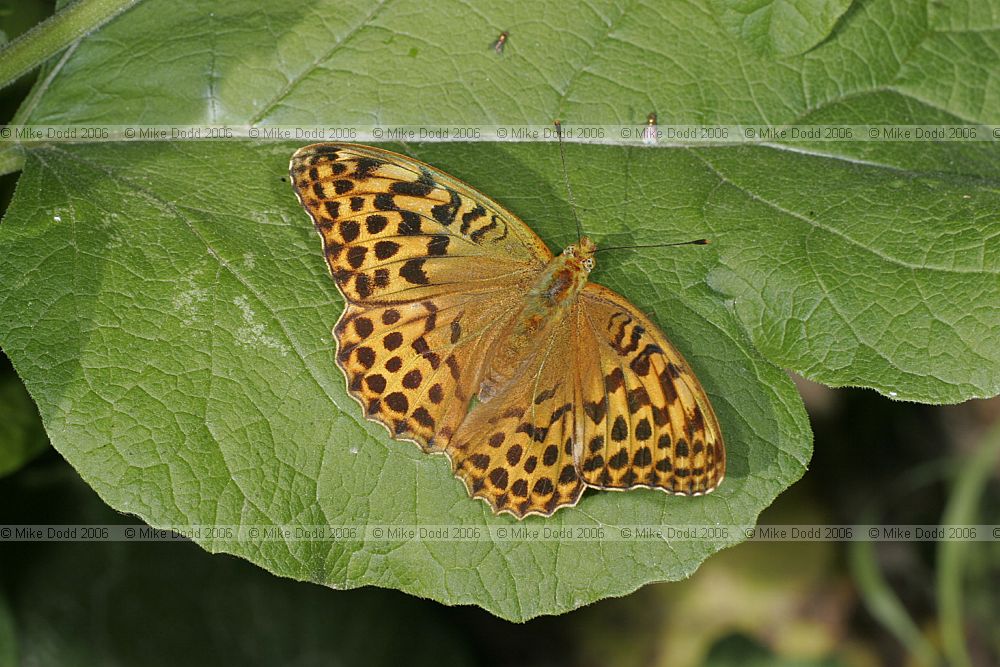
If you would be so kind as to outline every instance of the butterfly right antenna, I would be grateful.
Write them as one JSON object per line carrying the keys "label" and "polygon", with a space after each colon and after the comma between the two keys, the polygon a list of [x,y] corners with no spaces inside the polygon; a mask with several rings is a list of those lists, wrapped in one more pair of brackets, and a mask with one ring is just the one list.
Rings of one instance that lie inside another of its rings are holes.
{"label": "butterfly right antenna", "polygon": [[578,233],[578,240],[583,238],[582,227],[579,216],[568,173],[563,142],[561,121],[557,119],[554,123],[557,133],[563,174],[568,195],[576,224],[576,228]]}
{"label": "butterfly right antenna", "polygon": [[650,248],[657,248],[677,246],[688,245],[706,245],[711,242],[707,239],[699,239],[688,241],[667,243],[653,244],[629,245],[620,246],[598,247],[595,252],[600,252],[614,250]]}

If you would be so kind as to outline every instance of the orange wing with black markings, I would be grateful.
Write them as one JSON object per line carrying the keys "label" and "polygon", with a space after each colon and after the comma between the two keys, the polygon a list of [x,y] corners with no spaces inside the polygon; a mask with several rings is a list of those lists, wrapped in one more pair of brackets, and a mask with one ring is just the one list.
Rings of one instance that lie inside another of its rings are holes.
{"label": "orange wing with black markings", "polygon": [[576,504],[586,487],[577,471],[575,451],[577,408],[572,356],[573,322],[567,318],[554,327],[548,339],[534,351],[523,371],[506,384],[502,391],[472,410],[449,445],[450,453],[456,473],[465,483],[471,496],[485,499],[497,513],[506,512],[520,518],[530,514],[550,515],[559,508]]}
{"label": "orange wing with black markings", "polygon": [[581,292],[578,307],[579,328],[576,341],[577,375],[582,405],[580,415],[581,450],[577,465],[586,485],[603,489],[655,488],[681,495],[700,495],[712,491],[721,483],[725,472],[725,450],[720,425],[703,387],[677,349],[668,341],[660,329],[622,296],[593,282]]}
{"label": "orange wing with black markings", "polygon": [[519,297],[551,257],[549,250],[521,220],[470,187],[418,161],[388,151],[349,144],[316,144],[299,149],[290,162],[290,177],[296,193],[320,233],[329,269],[348,305],[334,329],[338,365],[344,370],[350,394],[361,403],[367,417],[384,425],[396,437],[413,440],[429,451],[443,448],[464,417],[471,397],[475,394],[487,348],[519,306]]}

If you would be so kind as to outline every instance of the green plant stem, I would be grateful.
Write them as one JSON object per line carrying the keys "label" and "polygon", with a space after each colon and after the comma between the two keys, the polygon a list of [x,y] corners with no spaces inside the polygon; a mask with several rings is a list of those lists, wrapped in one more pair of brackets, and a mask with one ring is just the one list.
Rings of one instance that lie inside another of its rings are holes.
{"label": "green plant stem", "polygon": [[135,4],[141,0],[78,0],[65,8],[0,49],[0,88],[6,87],[23,75],[34,69],[79,38],[92,31]]}
{"label": "green plant stem", "polygon": [[[906,647],[916,664],[932,667],[941,663],[940,653],[925,637],[883,575],[878,564],[875,543],[858,541],[848,544],[848,565],[863,600],[870,613]],[[900,494],[917,490],[952,474],[952,466],[936,461],[910,470],[893,485],[892,494]],[[872,508],[867,508],[860,517],[858,523],[873,524],[881,522],[881,515]]]}
{"label": "green plant stem", "polygon": [[868,610],[883,625],[907,648],[916,664],[932,667],[940,663],[937,652],[920,631],[880,571],[876,557],[875,543],[858,541],[850,544],[848,552],[849,567]]}
{"label": "green plant stem", "polygon": [[[961,667],[972,664],[966,646],[963,619],[963,601],[962,582],[964,567],[971,543],[960,540],[941,540],[938,547],[938,568],[936,584],[943,648],[949,664]],[[964,464],[956,480],[942,517],[942,526],[975,524],[981,497],[987,482],[1000,459],[1000,424],[992,429],[973,455]]]}

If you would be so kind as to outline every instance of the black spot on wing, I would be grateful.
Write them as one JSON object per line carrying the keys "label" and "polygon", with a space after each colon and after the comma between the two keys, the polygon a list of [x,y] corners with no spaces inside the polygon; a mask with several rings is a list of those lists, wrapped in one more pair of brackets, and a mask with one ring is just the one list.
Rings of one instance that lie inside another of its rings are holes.
{"label": "black spot on wing", "polygon": [[364,179],[369,177],[377,169],[382,166],[382,162],[373,158],[365,157],[361,157],[356,162],[354,176],[359,179]]}
{"label": "black spot on wing", "polygon": [[462,215],[462,224],[460,228],[461,233],[468,234],[470,228],[473,222],[486,215],[486,209],[478,203],[473,209]]}
{"label": "black spot on wing", "polygon": [[366,227],[369,234],[374,235],[378,234],[383,231],[388,224],[388,219],[382,215],[373,214],[366,217]]}
{"label": "black spot on wing", "polygon": [[393,241],[384,240],[376,243],[374,247],[376,257],[382,261],[395,255],[401,246]]}
{"label": "black spot on wing", "polygon": [[550,426],[553,425],[563,417],[567,413],[571,411],[573,407],[571,403],[566,403],[556,409],[552,414],[550,418]]}
{"label": "black spot on wing", "polygon": [[386,211],[395,211],[399,210],[395,203],[392,195],[388,193],[380,193],[375,195],[374,201],[374,205],[377,210]]}
{"label": "black spot on wing", "polygon": [[462,203],[461,197],[455,191],[448,189],[450,200],[448,204],[443,204],[435,205],[431,210],[432,216],[441,224],[447,227],[453,223],[457,215],[457,213]]}
{"label": "black spot on wing", "polygon": [[541,392],[535,397],[534,404],[539,405],[555,396],[556,391],[555,387],[545,390]]}
{"label": "black spot on wing", "polygon": [[586,402],[584,404],[584,410],[585,412],[594,424],[598,424],[603,420],[607,410],[607,404],[605,400],[598,400],[600,401]]}
{"label": "black spot on wing", "polygon": [[355,289],[358,295],[362,298],[368,298],[372,292],[371,282],[368,275],[364,273],[358,273],[355,277]]}
{"label": "black spot on wing", "polygon": [[628,427],[622,415],[618,415],[613,424],[611,431],[611,436],[614,441],[621,442],[628,438]]}
{"label": "black spot on wing", "polygon": [[646,345],[642,351],[631,360],[630,364],[630,368],[640,376],[646,376],[650,371],[650,356],[657,354],[661,354],[663,351],[661,347],[653,343]]}
{"label": "black spot on wing", "polygon": [[433,235],[427,245],[427,254],[431,256],[439,256],[447,254],[447,249],[451,238],[447,235]]}
{"label": "black spot on wing", "polygon": [[612,468],[617,470],[622,468],[628,464],[629,457],[628,452],[625,448],[622,448],[608,460],[608,465]]}
{"label": "black spot on wing", "polygon": [[421,224],[421,219],[420,215],[412,211],[400,211],[401,221],[399,225],[399,234],[404,235],[418,235],[422,233]]}
{"label": "black spot on wing", "polygon": [[490,223],[482,227],[471,233],[470,238],[473,242],[477,243],[490,231],[491,231],[497,227],[497,217],[494,215]]}
{"label": "black spot on wing", "polygon": [[412,284],[424,285],[429,284],[429,280],[423,268],[425,259],[412,259],[405,262],[399,273],[400,276]]}
{"label": "black spot on wing", "polygon": [[348,249],[347,258],[348,263],[352,268],[357,269],[364,263],[368,248],[365,246],[352,246]]}
{"label": "black spot on wing", "polygon": [[350,243],[357,239],[360,233],[360,225],[355,220],[348,220],[341,223],[339,230],[344,242],[346,243]]}
{"label": "black spot on wing", "polygon": [[390,191],[394,194],[418,197],[425,197],[433,191],[433,185],[429,185],[421,182],[397,181],[390,186]]}

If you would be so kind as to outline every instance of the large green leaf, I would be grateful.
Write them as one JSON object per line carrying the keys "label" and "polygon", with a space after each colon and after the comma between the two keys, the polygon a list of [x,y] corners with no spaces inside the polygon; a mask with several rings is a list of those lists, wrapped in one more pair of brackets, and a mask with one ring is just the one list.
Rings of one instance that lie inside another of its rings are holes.
{"label": "large green leaf", "polygon": [[[5,543],[0,565],[0,665],[54,665],[84,667],[99,665],[299,665],[470,665],[468,639],[425,604],[391,591],[367,590],[334,594],[312,585],[275,578],[243,561],[227,557],[213,558],[186,542],[92,541],[85,543],[40,540]],[[34,469],[6,482],[0,493],[2,523],[37,524],[58,520],[64,524],[109,525],[133,522],[109,509],[66,468],[53,466]]]}
{"label": "large green leaf", "polygon": [[[32,146],[14,204],[0,229],[0,340],[37,401],[53,443],[110,505],[156,524],[187,523],[302,525],[333,523],[512,525],[469,500],[442,458],[425,456],[362,419],[333,363],[329,330],[341,307],[310,227],[282,178],[294,145],[230,142]],[[998,163],[994,145],[964,143],[906,144],[859,142],[744,147],[648,148],[570,146],[567,155],[586,229],[604,244],[712,237],[712,246],[604,255],[594,277],[652,313],[693,364],[716,405],[727,440],[730,473],[719,491],[703,499],[670,498],[655,492],[591,493],[575,508],[526,525],[626,527],[637,524],[748,523],[803,472],[811,449],[801,401],[775,362],[831,384],[860,384],[912,400],[949,401],[996,393],[1000,379],[996,303],[1000,292],[997,249],[984,230],[996,219]],[[934,32],[919,2],[870,2],[849,11],[822,45],[775,67],[696,4],[614,3],[425,7],[414,2],[283,4],[146,1],[90,37],[52,69],[21,114],[24,122],[439,123],[639,122],[652,110],[669,122],[988,122],[996,116],[997,90],[984,85],[996,71],[968,54],[994,33]],[[381,584],[451,603],[475,603],[512,620],[558,612],[656,580],[684,578],[709,554],[741,536],[716,541],[298,542],[203,541],[206,548],[240,554],[278,574],[340,586]],[[396,146],[467,181],[509,206],[556,248],[575,236],[554,146],[478,144]],[[947,88],[936,78],[947,64],[964,75],[968,88]],[[512,35],[502,57],[488,47],[504,28]]]}
{"label": "large green leaf", "polygon": [[[0,277],[6,285],[4,345],[30,384],[54,444],[113,507],[138,514],[152,525],[207,523],[230,525],[411,524],[514,525],[511,517],[493,517],[484,504],[471,501],[443,458],[423,455],[413,445],[389,440],[382,429],[363,420],[333,362],[332,326],[341,304],[323,262],[314,233],[282,177],[292,146],[211,145],[172,144],[44,148],[32,152],[8,218],[0,228]],[[610,541],[408,542],[204,541],[207,548],[240,554],[280,574],[345,587],[375,582],[452,603],[477,603],[510,619],[560,611],[656,580],[686,577],[705,556],[741,536],[702,542],[613,541],[621,528],[638,524],[749,524],[772,499],[802,473],[809,455],[809,434],[799,398],[787,376],[754,353],[731,313],[704,281],[719,257],[709,249],[690,248],[645,256],[623,255],[599,271],[600,279],[658,315],[697,370],[718,409],[729,443],[729,476],[720,491],[701,499],[671,498],[653,491],[589,494],[576,508],[527,522],[532,527],[574,525],[605,527]],[[479,146],[440,145],[419,150],[418,156],[495,190],[551,238],[567,242],[574,233],[566,207],[552,192],[539,197],[540,174],[559,173],[550,147]],[[599,161],[586,165],[589,150],[569,151],[582,179],[601,184],[585,199],[594,233],[611,240],[632,232],[685,238],[701,227],[700,214],[668,199],[643,204],[674,218],[667,226],[642,217],[611,217],[611,205],[597,206],[624,186],[624,176],[631,164],[648,173],[681,169],[663,152],[605,148]]]}

